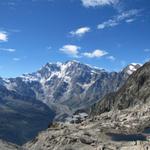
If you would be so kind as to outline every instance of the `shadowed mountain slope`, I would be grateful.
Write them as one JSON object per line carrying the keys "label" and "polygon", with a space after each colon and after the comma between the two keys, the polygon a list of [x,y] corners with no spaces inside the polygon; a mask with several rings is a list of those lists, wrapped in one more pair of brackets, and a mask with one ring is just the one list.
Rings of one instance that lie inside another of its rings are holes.
{"label": "shadowed mountain slope", "polygon": [[101,100],[97,103],[92,106],[91,111],[91,115],[97,115],[108,111],[117,109],[120,110],[125,109],[131,107],[133,107],[138,104],[141,105],[150,101],[150,62],[149,62],[132,74],[122,87],[118,91],[107,95]]}

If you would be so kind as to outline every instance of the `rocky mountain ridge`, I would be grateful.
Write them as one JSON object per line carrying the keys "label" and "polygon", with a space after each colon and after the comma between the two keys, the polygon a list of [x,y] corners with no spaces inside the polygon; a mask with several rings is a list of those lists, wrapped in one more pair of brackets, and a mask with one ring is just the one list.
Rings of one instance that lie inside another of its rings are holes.
{"label": "rocky mountain ridge", "polygon": [[111,93],[107,95],[101,100],[98,103],[94,104],[92,108],[91,109],[91,115],[97,115],[114,109],[121,110],[130,107],[134,106],[137,104],[141,104],[149,102],[150,100],[149,87],[150,89],[150,62],[144,64],[144,66],[140,68],[135,72],[131,75],[125,83],[117,92]]}
{"label": "rocky mountain ridge", "polygon": [[45,131],[39,134],[37,138],[32,141],[25,144],[24,146],[30,150],[36,149],[51,150],[53,149],[58,150],[64,150],[68,149],[75,150],[150,150],[150,115],[149,117],[150,109],[150,96],[149,92],[150,86],[150,62],[149,62],[132,74],[122,87],[121,89],[114,93],[107,95],[99,102],[92,107],[91,114],[90,118],[78,124],[72,124],[58,123],[51,126]]}
{"label": "rocky mountain ridge", "polygon": [[[110,92],[116,91],[125,82],[129,75],[127,71],[130,70],[135,70],[141,66],[136,64],[128,69],[124,70],[120,72],[108,72],[102,69],[99,70],[75,61],[69,61],[65,63],[58,63],[54,64],[48,63],[36,72],[30,74],[22,75],[21,77],[5,79],[0,77],[0,108],[1,106],[0,115],[0,137],[5,140],[19,144],[21,144],[29,140],[35,136],[38,132],[46,128],[50,122],[54,119],[63,121],[68,115],[72,115],[72,113],[78,109],[88,107],[94,103],[100,98],[106,94]],[[41,121],[43,122],[41,126]]]}
{"label": "rocky mountain ridge", "polygon": [[0,80],[0,84],[1,84],[11,91],[15,91],[23,96],[27,96],[41,101],[46,104],[50,107],[55,106],[55,104],[60,105],[65,108],[64,110],[68,109],[72,109],[74,110],[94,104],[97,100],[101,98],[108,93],[113,92],[120,88],[124,83],[131,73],[141,67],[139,64],[131,64],[124,69],[120,72],[108,72],[103,69],[96,69],[84,64],[74,61],[68,61],[64,63],[55,63],[57,64],[48,63],[36,72],[29,74],[25,74],[20,77],[15,78],[3,79]]}
{"label": "rocky mountain ridge", "polygon": [[[25,144],[17,149],[18,150],[21,148],[27,150],[74,150],[136,150],[150,150],[150,144],[149,140],[150,134],[149,132],[145,132],[145,129],[149,131],[150,123],[150,119],[149,115],[150,111],[149,88],[150,88],[149,83],[150,80],[149,75],[150,67],[150,63],[147,63],[136,71],[129,77],[125,83],[117,92],[107,95],[99,102],[94,105],[91,110],[91,117],[82,122],[77,124],[62,123],[58,122],[56,123],[50,124],[47,130],[42,132],[33,140]],[[111,99],[106,99],[108,97]],[[117,140],[119,136],[119,141]]]}

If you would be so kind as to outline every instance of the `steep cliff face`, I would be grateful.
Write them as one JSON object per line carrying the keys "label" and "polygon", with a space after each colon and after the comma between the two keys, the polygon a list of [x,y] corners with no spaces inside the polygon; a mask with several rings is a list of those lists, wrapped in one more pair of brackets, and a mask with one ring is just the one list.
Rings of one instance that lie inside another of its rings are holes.
{"label": "steep cliff face", "polygon": [[126,108],[133,107],[138,104],[144,105],[142,104],[149,102],[150,100],[150,62],[149,62],[144,65],[144,66],[140,68],[135,72],[134,72],[120,89],[119,91],[107,95],[101,100],[97,103],[92,106],[91,111],[91,115],[96,115],[109,111],[113,109],[117,109],[121,110]]}

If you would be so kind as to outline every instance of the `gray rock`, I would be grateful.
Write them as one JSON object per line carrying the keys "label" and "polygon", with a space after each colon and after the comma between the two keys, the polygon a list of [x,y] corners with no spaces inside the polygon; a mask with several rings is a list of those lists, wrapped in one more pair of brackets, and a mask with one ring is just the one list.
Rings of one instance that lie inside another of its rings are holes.
{"label": "gray rock", "polygon": [[125,83],[118,91],[107,95],[97,103],[92,106],[91,111],[91,115],[95,115],[110,111],[111,110],[116,109],[121,110],[126,108],[133,107],[138,104],[141,105],[150,101],[150,96],[149,92],[150,88],[150,63],[146,63],[143,67],[139,68],[136,72],[133,73]]}

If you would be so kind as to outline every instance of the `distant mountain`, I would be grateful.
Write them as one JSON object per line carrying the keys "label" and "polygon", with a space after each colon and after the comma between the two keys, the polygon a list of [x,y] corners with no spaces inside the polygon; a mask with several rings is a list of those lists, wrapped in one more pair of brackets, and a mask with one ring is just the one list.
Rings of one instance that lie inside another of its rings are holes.
{"label": "distant mountain", "polygon": [[1,138],[14,143],[21,144],[28,140],[32,138],[40,131],[47,127],[50,122],[55,118],[55,120],[63,121],[67,116],[72,115],[75,111],[79,109],[83,109],[90,106],[96,102],[100,99],[105,95],[111,92],[118,90],[124,83],[132,72],[141,66],[133,63],[127,67],[119,72],[108,72],[102,69],[93,68],[87,65],[74,61],[68,61],[64,63],[58,63],[54,64],[48,63],[36,72],[29,74],[25,74],[19,77],[15,78],[0,78],[0,138]]}
{"label": "distant mountain", "polygon": [[142,64],[132,63],[130,64],[123,69],[123,72],[127,74],[128,75],[130,75],[134,72],[139,68],[143,65]]}
{"label": "distant mountain", "polygon": [[[133,72],[131,76],[127,79],[122,87],[116,92],[107,95],[101,100],[91,107],[91,116],[82,122],[74,123],[55,123],[50,126],[47,130],[39,134],[34,140],[28,142],[23,146],[31,150],[43,150],[54,149],[58,150],[63,149],[77,149],[81,150],[85,149],[90,150],[101,149],[114,150],[142,150],[150,148],[150,139],[149,141],[150,133],[150,91],[150,62]],[[123,68],[124,73],[134,70],[133,65],[130,65],[124,69]]]}
{"label": "distant mountain", "polygon": [[118,91],[107,95],[101,100],[97,103],[92,106],[91,111],[91,115],[98,115],[105,112],[112,110],[120,110],[125,109],[130,107],[134,107],[136,105],[142,105],[147,103],[150,102],[150,62],[147,63],[132,74],[122,87]]}
{"label": "distant mountain", "polygon": [[36,72],[29,74],[25,74],[20,77],[14,78],[4,79],[0,83],[8,89],[14,91],[23,96],[26,96],[35,99],[37,99],[48,105],[50,108],[57,109],[56,114],[60,114],[59,108],[61,108],[61,112],[65,115],[69,111],[76,110],[80,108],[89,107],[87,106],[94,104],[98,100],[108,93],[113,92],[119,89],[124,83],[129,76],[136,70],[141,66],[138,64],[132,64],[128,66],[120,72],[108,72],[103,69],[96,69],[84,64],[80,63],[76,61],[68,61],[64,63],[55,63],[57,64],[48,63]]}

